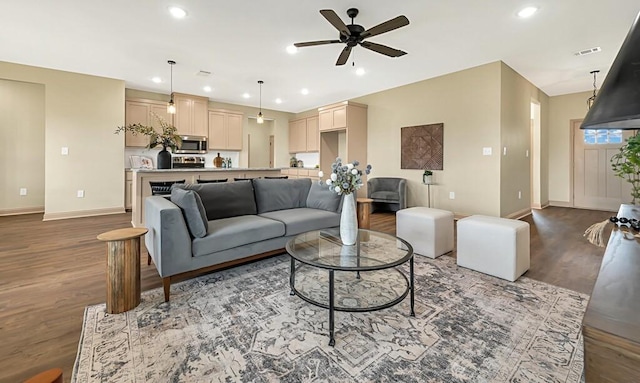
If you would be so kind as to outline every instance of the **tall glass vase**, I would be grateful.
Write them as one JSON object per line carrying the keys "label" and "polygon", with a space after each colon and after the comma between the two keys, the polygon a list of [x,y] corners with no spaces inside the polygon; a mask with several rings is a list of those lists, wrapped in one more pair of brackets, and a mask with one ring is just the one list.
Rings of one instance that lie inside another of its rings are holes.
{"label": "tall glass vase", "polygon": [[341,240],[344,245],[355,245],[358,231],[355,199],[353,195],[349,194],[348,195],[344,195],[340,222],[340,234]]}

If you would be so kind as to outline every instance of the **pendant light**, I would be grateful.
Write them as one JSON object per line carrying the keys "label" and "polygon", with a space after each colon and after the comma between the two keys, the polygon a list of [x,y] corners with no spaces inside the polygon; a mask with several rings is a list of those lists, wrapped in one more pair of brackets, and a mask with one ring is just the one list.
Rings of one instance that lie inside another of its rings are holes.
{"label": "pendant light", "polygon": [[257,116],[257,122],[258,124],[262,124],[264,121],[263,115],[261,111],[261,94],[262,84],[265,83],[261,80],[258,81],[258,82],[260,89],[260,110]]}
{"label": "pendant light", "polygon": [[176,108],[173,100],[172,79],[173,67],[176,63],[176,62],[172,60],[168,60],[168,64],[170,65],[171,71],[170,83],[171,91],[170,100],[167,106],[167,113],[171,114],[175,114],[176,112]]}
{"label": "pendant light", "polygon": [[593,74],[593,94],[587,101],[588,110],[591,109],[592,106],[595,101],[596,97],[596,93],[597,89],[596,84],[596,75],[601,71],[597,70],[593,70],[595,71],[591,71],[590,74]]}

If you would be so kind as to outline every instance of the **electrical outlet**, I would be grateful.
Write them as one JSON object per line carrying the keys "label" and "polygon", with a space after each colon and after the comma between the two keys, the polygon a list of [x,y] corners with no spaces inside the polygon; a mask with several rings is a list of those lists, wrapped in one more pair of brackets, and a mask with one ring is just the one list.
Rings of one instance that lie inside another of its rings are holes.
{"label": "electrical outlet", "polygon": [[26,196],[27,194],[27,188],[20,188],[19,194],[21,195],[19,196]]}
{"label": "electrical outlet", "polygon": [[522,197],[522,195],[521,191],[518,191],[518,199],[521,199]]}
{"label": "electrical outlet", "polygon": [[490,147],[483,147],[483,154],[484,156],[488,156],[492,155],[492,148]]}
{"label": "electrical outlet", "polygon": [[77,197],[80,198],[84,198],[84,190],[78,190],[77,193]]}
{"label": "electrical outlet", "polygon": [[506,157],[507,153],[507,148],[506,145],[503,149],[503,155],[505,155]]}
{"label": "electrical outlet", "polygon": [[451,200],[455,199],[455,192],[451,191],[450,193],[449,191],[449,199],[453,199]]}
{"label": "electrical outlet", "polygon": [[67,147],[62,147],[61,150],[61,155],[68,155],[69,153],[69,148]]}

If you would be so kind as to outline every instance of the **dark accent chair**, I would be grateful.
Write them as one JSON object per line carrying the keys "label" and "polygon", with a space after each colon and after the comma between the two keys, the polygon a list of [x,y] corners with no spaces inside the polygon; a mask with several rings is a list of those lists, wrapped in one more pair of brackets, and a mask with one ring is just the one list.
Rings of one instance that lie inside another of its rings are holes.
{"label": "dark accent chair", "polygon": [[174,184],[184,184],[186,180],[180,180],[178,181],[148,181],[151,187],[152,195],[157,195],[170,196],[171,192],[171,186]]}
{"label": "dark accent chair", "polygon": [[197,184],[216,183],[223,183],[228,181],[228,179],[213,179],[209,180],[199,179],[197,180]]}
{"label": "dark accent chair", "polygon": [[262,178],[266,179],[288,179],[288,176],[284,175],[286,176],[266,176]]}
{"label": "dark accent chair", "polygon": [[406,208],[406,180],[402,178],[384,177],[375,177],[377,178],[372,178],[367,181],[367,197],[373,199],[371,210],[371,212],[383,209],[385,210],[396,211]]}

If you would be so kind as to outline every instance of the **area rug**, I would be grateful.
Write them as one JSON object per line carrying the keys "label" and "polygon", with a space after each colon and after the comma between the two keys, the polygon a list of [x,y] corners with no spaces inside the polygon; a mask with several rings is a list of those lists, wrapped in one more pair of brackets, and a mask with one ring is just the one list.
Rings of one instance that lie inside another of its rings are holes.
{"label": "area rug", "polygon": [[[199,277],[171,286],[171,302],[164,303],[162,289],[145,292],[138,308],[123,314],[105,314],[105,304],[87,307],[72,382],[446,382],[580,382],[583,369],[581,322],[589,296],[524,278],[512,283],[458,267],[454,259],[445,256],[435,260],[415,256],[415,317],[409,316],[409,297],[394,307],[374,312],[358,313],[335,312],[335,348],[328,345],[328,312],[289,294],[289,257],[282,255],[276,257]],[[363,275],[362,290],[376,284]]]}

